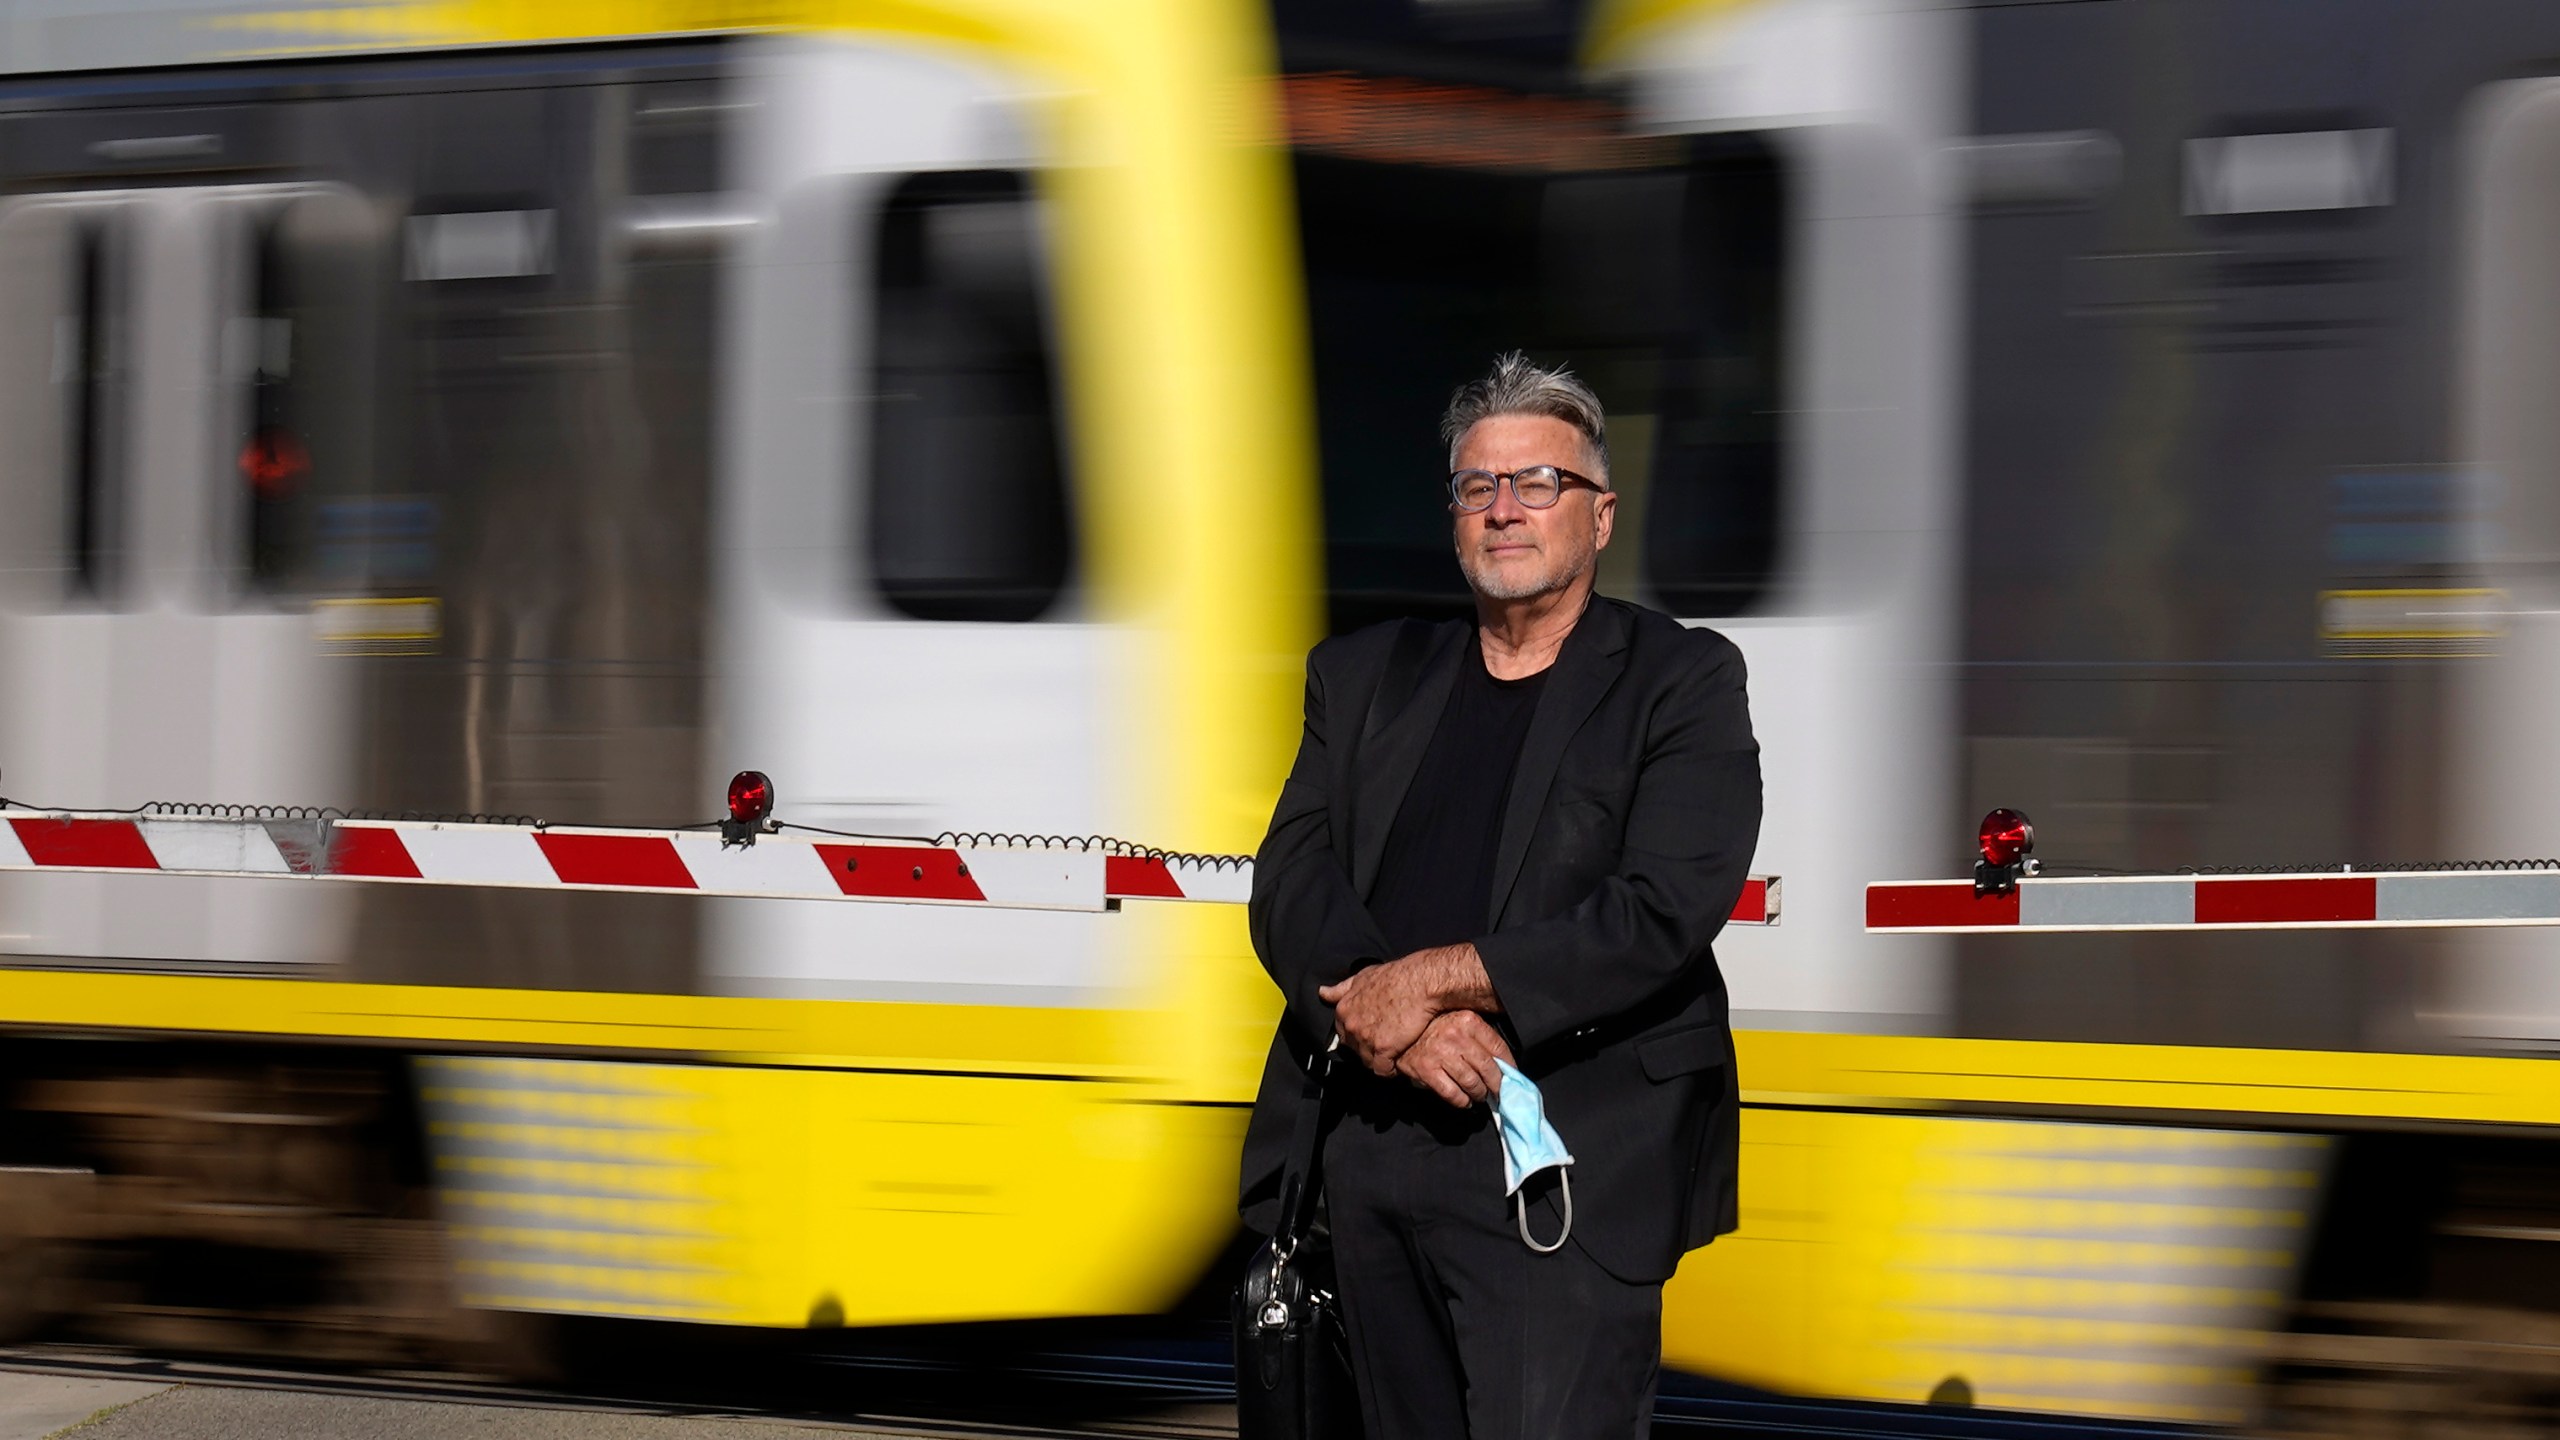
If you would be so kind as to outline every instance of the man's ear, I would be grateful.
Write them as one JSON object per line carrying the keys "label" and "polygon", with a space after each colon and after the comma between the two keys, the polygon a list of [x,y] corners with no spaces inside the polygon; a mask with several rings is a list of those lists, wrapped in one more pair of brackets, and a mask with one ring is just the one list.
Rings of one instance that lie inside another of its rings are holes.
{"label": "man's ear", "polygon": [[1610,542],[1614,527],[1614,512],[1619,498],[1614,491],[1595,492],[1595,550],[1605,550]]}

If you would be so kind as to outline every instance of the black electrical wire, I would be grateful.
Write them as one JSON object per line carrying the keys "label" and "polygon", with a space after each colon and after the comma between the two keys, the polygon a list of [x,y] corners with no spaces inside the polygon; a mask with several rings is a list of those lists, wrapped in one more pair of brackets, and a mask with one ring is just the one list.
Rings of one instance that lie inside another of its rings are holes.
{"label": "black electrical wire", "polygon": [[785,830],[802,831],[850,839],[894,842],[930,846],[938,843],[934,838],[920,835],[846,831],[791,822],[772,822],[772,830],[777,832]]}
{"label": "black electrical wire", "polygon": [[2336,864],[2193,865],[2164,869],[2129,869],[2055,861],[2043,861],[2042,873],[2049,876],[2071,875],[2113,878],[2232,877],[2290,875],[2313,877],[2405,873],[2524,872],[2560,869],[2560,857],[2340,865]]}
{"label": "black electrical wire", "polygon": [[2398,873],[2502,872],[2560,870],[2560,858],[2525,858],[2339,865],[2186,866],[2170,873],[2198,876],[2231,876],[2300,874],[2305,876]]}
{"label": "black electrical wire", "polygon": [[478,824],[547,829],[550,822],[535,816],[465,812],[392,811],[333,807],[197,802],[154,801],[131,807],[95,807],[72,809],[38,804],[0,795],[0,807],[91,816],[166,817],[188,819],[221,819],[260,822],[277,821],[381,821],[447,824]]}

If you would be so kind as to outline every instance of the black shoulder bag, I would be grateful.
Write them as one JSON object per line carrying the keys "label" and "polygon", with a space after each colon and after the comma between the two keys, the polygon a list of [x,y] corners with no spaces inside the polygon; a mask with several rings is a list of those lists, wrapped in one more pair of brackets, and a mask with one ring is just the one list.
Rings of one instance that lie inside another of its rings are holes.
{"label": "black shoulder bag", "polygon": [[1332,1050],[1311,1063],[1311,1086],[1302,1101],[1281,1180],[1279,1219],[1272,1237],[1255,1254],[1235,1295],[1233,1314],[1239,1440],[1356,1440],[1363,1432],[1351,1372],[1349,1343],[1335,1291],[1331,1249],[1316,1227],[1320,1142],[1325,1120]]}

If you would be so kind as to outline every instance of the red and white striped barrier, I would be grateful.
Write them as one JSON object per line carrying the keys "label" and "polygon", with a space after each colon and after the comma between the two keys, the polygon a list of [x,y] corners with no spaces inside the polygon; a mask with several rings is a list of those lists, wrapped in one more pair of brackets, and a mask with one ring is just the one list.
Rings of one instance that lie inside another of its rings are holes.
{"label": "red and white striped barrier", "polygon": [[1002,845],[959,847],[898,840],[761,835],[753,845],[726,845],[716,832],[356,819],[248,819],[0,810],[0,869],[286,878],[485,887],[697,894],[706,896],[860,900],[1099,911],[1124,898],[1242,902],[1250,889],[1249,863],[1231,860],[1150,857],[1068,846]]}
{"label": "red and white striped barrier", "polygon": [[[1251,890],[1251,862],[1245,858],[1116,853],[1088,841],[952,845],[915,841],[764,833],[749,845],[732,845],[710,830],[671,831],[406,820],[218,817],[29,810],[0,808],[0,871],[130,873],[934,904],[1100,912],[1128,899],[1243,903]],[[1780,897],[1777,877],[1751,877],[1732,917],[1737,924],[1777,924]]]}
{"label": "red and white striped barrier", "polygon": [[2506,868],[2268,874],[2019,878],[2006,894],[1979,894],[1971,881],[1880,882],[1866,889],[1866,928],[1872,932],[1930,933],[2091,932],[2560,926],[2560,868],[2519,866]]}

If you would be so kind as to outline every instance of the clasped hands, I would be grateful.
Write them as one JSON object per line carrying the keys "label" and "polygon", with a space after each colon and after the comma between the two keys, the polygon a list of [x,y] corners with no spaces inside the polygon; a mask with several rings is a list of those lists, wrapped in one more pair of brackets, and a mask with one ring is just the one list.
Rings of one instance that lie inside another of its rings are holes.
{"label": "clasped hands", "polygon": [[1338,983],[1321,987],[1318,996],[1334,1008],[1337,1032],[1370,1071],[1382,1077],[1400,1074],[1461,1110],[1492,1096],[1502,1084],[1497,1062],[1513,1059],[1506,1041],[1486,1016],[1501,1007],[1472,944],[1433,948],[1362,969]]}

